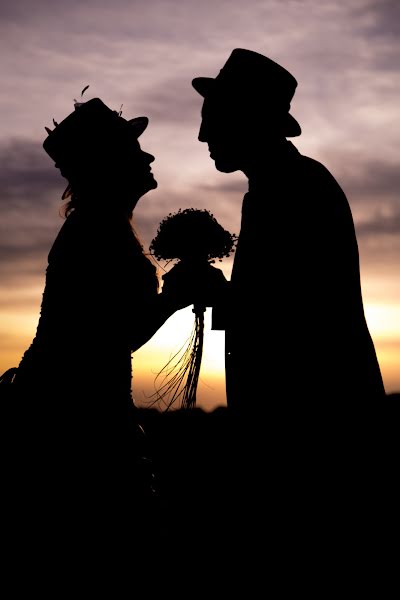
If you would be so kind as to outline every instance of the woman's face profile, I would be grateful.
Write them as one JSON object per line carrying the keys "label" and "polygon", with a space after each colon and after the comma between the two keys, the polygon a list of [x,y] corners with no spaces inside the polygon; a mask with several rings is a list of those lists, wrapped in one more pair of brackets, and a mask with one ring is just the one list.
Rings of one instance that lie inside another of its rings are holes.
{"label": "woman's face profile", "polygon": [[150,164],[156,159],[153,155],[144,151],[136,139],[131,139],[120,154],[120,160],[116,166],[119,174],[118,178],[123,187],[125,187],[130,197],[139,198],[149,191],[156,188],[158,184],[152,172]]}

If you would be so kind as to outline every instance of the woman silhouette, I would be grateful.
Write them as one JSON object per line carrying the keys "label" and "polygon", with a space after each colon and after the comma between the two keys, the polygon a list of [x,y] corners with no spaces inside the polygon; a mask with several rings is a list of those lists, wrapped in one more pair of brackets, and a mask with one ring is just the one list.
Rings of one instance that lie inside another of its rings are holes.
{"label": "woman silhouette", "polygon": [[[139,199],[157,186],[150,167],[155,158],[141,149],[138,139],[149,123],[146,117],[126,120],[95,97],[85,103],[76,103],[74,111],[52,130],[42,145],[69,184],[62,198],[69,198],[65,211],[66,218],[49,253],[45,286],[36,335],[17,368],[12,387],[18,414],[17,424],[18,434],[14,439],[14,457],[20,455],[17,472],[23,488],[17,496],[24,499],[23,513],[31,511],[24,521],[24,527],[39,521],[43,537],[43,522],[48,524],[47,532],[60,531],[62,514],[62,534],[85,530],[92,550],[105,545],[92,542],[119,534],[139,536],[140,523],[133,517],[135,507],[143,510],[153,497],[152,472],[143,469],[143,431],[138,424],[137,413],[131,394],[131,353],[143,345],[175,311],[193,303],[193,299],[178,282],[180,276],[169,278],[161,294],[155,266],[145,255],[141,244],[132,227],[132,213]],[[69,510],[60,511],[60,504]]]}
{"label": "woman silhouette", "polygon": [[66,219],[50,251],[41,311],[35,338],[23,357],[14,380],[16,386],[25,387],[31,396],[35,396],[34,411],[40,410],[40,404],[45,403],[46,414],[60,411],[60,398],[64,404],[62,410],[64,417],[79,410],[80,417],[118,419],[132,412],[131,381],[131,352],[142,346],[180,305],[172,300],[171,294],[159,294],[156,268],[146,256],[131,223],[133,211],[140,197],[158,186],[149,167],[155,158],[141,149],[138,138],[147,126],[148,118],[141,117],[127,121],[97,98],[75,106],[76,110],[50,132],[43,146],[69,184],[63,197],[71,196],[65,208]]}

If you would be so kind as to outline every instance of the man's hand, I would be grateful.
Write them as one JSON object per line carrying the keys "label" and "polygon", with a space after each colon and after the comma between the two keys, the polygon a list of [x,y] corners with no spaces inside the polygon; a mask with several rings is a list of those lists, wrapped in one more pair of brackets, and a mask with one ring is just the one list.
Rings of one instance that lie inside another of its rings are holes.
{"label": "man's hand", "polygon": [[180,309],[192,304],[196,304],[206,306],[212,306],[221,301],[227,291],[228,283],[222,271],[206,262],[199,263],[179,262],[167,273],[163,277],[163,282],[162,294],[167,297]]}

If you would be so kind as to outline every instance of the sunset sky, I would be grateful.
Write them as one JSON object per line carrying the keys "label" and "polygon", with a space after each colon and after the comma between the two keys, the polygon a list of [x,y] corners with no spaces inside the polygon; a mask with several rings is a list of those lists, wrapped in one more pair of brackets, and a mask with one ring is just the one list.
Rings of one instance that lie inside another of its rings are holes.
{"label": "sunset sky", "polygon": [[[124,118],[147,115],[151,123],[140,139],[142,148],[156,156],[152,168],[159,187],[141,199],[135,211],[135,223],[146,249],[163,217],[183,207],[208,208],[225,228],[239,234],[241,200],[248,187],[243,173],[223,174],[215,170],[206,146],[197,140],[202,99],[191,86],[193,76],[215,76],[235,47],[247,48],[265,54],[288,69],[299,82],[290,110],[302,127],[302,136],[293,140],[300,152],[322,162],[331,171],[347,195],[354,217],[359,246],[364,303],[368,324],[375,343],[387,393],[400,391],[400,2],[396,0],[115,0],[68,0],[0,0],[0,115],[0,372],[17,364],[34,336],[39,313],[48,253],[62,222],[59,210],[66,183],[42,148],[46,127],[68,115],[85,85],[90,85],[83,99],[99,97],[110,107],[122,111]],[[146,346],[133,355],[134,397],[139,405],[152,393],[155,374],[189,336],[194,318],[190,307],[173,316]],[[224,404],[223,333],[210,331],[210,308],[206,313],[205,350],[199,390],[199,406],[209,409]],[[229,279],[233,261],[226,259],[219,265]]]}

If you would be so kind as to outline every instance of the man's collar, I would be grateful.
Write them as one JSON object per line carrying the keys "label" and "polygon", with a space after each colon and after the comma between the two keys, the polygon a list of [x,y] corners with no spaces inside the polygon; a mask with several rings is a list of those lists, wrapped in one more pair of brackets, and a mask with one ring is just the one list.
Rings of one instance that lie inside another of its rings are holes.
{"label": "man's collar", "polygon": [[296,159],[301,156],[301,154],[291,141],[285,140],[284,144],[280,144],[273,149],[269,149],[266,151],[260,151],[260,156],[258,161],[251,165],[244,171],[249,181],[249,190],[252,183],[260,180],[260,179],[265,181],[269,174],[273,174],[275,170],[281,170],[289,162]]}

